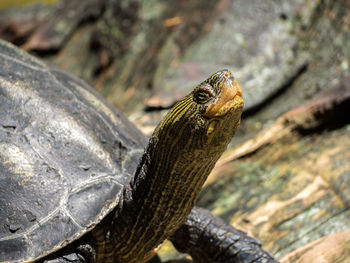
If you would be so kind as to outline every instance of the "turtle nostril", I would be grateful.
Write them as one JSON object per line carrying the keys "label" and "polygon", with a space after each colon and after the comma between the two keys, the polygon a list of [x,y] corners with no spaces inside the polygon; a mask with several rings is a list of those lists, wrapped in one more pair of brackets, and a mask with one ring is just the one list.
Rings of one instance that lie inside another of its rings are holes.
{"label": "turtle nostril", "polygon": [[233,83],[234,80],[234,77],[230,71],[229,77],[229,81],[230,79]]}
{"label": "turtle nostril", "polygon": [[234,78],[231,72],[227,72],[226,71],[225,76],[227,79],[232,81],[233,83],[234,79]]}

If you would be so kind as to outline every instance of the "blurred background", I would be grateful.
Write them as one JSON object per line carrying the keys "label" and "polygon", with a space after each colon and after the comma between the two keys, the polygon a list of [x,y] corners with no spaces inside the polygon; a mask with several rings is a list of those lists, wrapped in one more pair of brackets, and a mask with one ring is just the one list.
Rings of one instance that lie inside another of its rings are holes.
{"label": "blurred background", "polygon": [[[173,104],[211,74],[224,68],[230,69],[243,88],[245,109],[239,132],[209,178],[198,201],[199,205],[207,208],[234,226],[261,240],[264,247],[282,262],[350,262],[350,37],[350,0],[211,0],[205,1],[183,0],[84,0],[48,0],[44,1],[22,0],[1,0],[0,5],[0,37],[15,44],[55,66],[63,69],[83,79],[129,117],[146,135],[150,135],[161,118]],[[167,242],[159,253],[162,261],[185,258],[186,255],[177,254]]]}

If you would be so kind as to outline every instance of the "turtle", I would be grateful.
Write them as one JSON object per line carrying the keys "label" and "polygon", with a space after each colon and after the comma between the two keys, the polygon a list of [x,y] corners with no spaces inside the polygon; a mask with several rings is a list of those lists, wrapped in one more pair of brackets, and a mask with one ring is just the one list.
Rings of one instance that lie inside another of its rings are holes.
{"label": "turtle", "polygon": [[153,256],[158,246],[166,239],[170,239],[180,251],[188,252],[196,262],[246,262],[275,262],[272,256],[263,250],[259,241],[226,224],[206,210],[195,207],[195,201],[207,177],[233,137],[239,125],[243,106],[242,89],[229,70],[220,70],[195,87],[193,91],[175,104],[161,121],[149,139],[144,135],[119,111],[108,103],[82,80],[48,64],[5,41],[0,42],[0,262],[100,262],[145,262]]}

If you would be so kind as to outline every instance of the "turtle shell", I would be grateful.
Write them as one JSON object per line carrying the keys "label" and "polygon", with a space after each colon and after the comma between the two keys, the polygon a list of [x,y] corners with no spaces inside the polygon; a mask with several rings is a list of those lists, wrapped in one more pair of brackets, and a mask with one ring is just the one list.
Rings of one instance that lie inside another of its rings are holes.
{"label": "turtle shell", "polygon": [[129,182],[135,171],[146,141],[141,132],[118,111],[109,105],[97,94],[82,81],[60,70],[49,67],[39,60],[8,43],[0,41],[0,262],[32,261],[49,254],[65,246],[94,228],[118,203],[124,188]]}

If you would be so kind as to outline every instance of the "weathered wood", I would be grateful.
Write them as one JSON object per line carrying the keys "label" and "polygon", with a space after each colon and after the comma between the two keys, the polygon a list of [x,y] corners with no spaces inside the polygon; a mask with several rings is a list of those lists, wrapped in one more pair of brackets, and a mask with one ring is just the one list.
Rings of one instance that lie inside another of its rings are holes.
{"label": "weathered wood", "polygon": [[305,246],[298,249],[288,254],[281,259],[281,263],[313,263],[328,262],[333,263],[350,262],[350,230],[344,230],[344,231],[323,237],[310,243]]}
{"label": "weathered wood", "polygon": [[26,39],[45,19],[48,16],[52,13],[54,8],[40,4],[35,4],[19,9],[12,9],[4,10],[0,12],[0,34],[1,38],[14,43],[18,44],[22,44]]}
{"label": "weathered wood", "polygon": [[26,51],[32,50],[46,52],[58,51],[69,37],[84,20],[97,18],[101,14],[105,4],[105,0],[89,0],[81,1],[63,0],[55,6],[55,10],[52,14],[44,19],[37,27],[22,46]]}
{"label": "weathered wood", "polygon": [[[350,78],[346,76],[341,83],[316,100],[291,111],[285,114],[267,129],[261,132],[254,138],[237,148],[227,153],[227,157],[220,162],[211,176],[209,183],[204,190],[199,204],[210,207],[214,213],[227,219],[236,227],[245,231],[261,240],[267,250],[279,257],[323,236],[350,228],[350,162],[350,154],[349,150],[350,142],[349,116],[350,108]],[[216,192],[222,192],[221,196],[217,198]]]}

